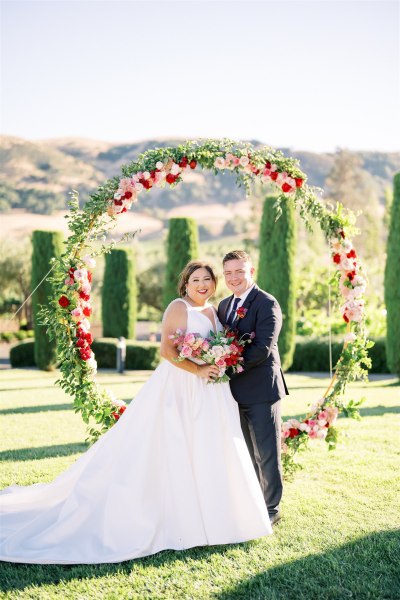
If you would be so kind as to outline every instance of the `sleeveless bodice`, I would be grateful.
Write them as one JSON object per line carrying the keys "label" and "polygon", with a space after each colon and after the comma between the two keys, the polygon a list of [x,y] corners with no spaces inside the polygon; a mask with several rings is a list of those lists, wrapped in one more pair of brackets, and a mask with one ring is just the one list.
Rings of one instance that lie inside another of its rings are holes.
{"label": "sleeveless bodice", "polygon": [[186,332],[198,333],[203,337],[208,337],[211,331],[222,331],[222,326],[218,319],[216,311],[214,307],[210,306],[214,320],[214,324],[204,311],[204,307],[196,307],[191,305],[181,297],[173,302],[181,301],[187,306],[187,321]]}

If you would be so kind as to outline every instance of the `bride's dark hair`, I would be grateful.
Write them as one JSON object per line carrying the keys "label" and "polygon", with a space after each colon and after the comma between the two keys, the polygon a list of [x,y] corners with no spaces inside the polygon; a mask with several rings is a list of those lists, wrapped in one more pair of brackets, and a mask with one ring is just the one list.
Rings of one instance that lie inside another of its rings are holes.
{"label": "bride's dark hair", "polygon": [[211,265],[206,262],[202,261],[193,260],[188,263],[180,274],[179,279],[177,290],[180,297],[184,297],[186,294],[186,286],[190,277],[195,270],[202,268],[206,269],[209,273],[216,287],[217,287],[218,280]]}

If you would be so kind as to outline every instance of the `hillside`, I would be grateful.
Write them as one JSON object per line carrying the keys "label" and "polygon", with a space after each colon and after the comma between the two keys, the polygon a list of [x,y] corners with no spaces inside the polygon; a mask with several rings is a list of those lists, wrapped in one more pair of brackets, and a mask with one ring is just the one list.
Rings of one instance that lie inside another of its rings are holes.
{"label": "hillside", "polygon": [[[0,158],[2,166],[0,177],[0,210],[4,212],[17,208],[40,214],[50,214],[55,210],[65,209],[69,190],[78,189],[82,200],[100,184],[110,177],[118,174],[122,165],[136,159],[139,154],[150,148],[177,145],[182,139],[152,140],[129,144],[113,144],[106,142],[76,138],[68,138],[34,142],[8,136],[0,136]],[[174,190],[153,189],[151,194],[141,196],[141,208],[163,217],[174,208],[190,204],[235,204],[243,199],[243,191],[237,188],[233,173],[220,174],[216,178],[213,174],[197,171],[191,173],[187,183],[183,183]],[[393,174],[400,170],[400,153],[359,152],[364,167],[375,179],[383,203],[384,190],[391,185]],[[332,167],[335,155],[331,153],[320,154],[300,151],[294,152],[287,148],[280,148],[283,152],[299,159],[301,168],[307,173],[310,184],[324,187],[325,180]],[[260,143],[253,141],[256,146]]]}

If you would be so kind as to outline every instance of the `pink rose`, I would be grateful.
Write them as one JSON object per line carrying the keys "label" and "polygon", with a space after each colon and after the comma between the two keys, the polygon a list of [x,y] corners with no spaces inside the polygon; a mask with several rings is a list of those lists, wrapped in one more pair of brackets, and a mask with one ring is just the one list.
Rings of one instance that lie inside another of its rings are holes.
{"label": "pink rose", "polygon": [[71,311],[72,318],[76,321],[78,321],[82,318],[83,314],[82,310],[79,306]]}
{"label": "pink rose", "polygon": [[237,370],[238,373],[240,373],[244,371],[243,367],[239,365],[236,370]]}
{"label": "pink rose", "polygon": [[185,345],[182,347],[181,354],[182,356],[186,357],[190,357],[192,354],[192,350],[189,346]]}
{"label": "pink rose", "polygon": [[193,333],[189,333],[185,335],[184,339],[184,343],[187,344],[193,344],[195,341],[195,337]]}
{"label": "pink rose", "polygon": [[309,437],[312,439],[318,438],[317,437],[317,431],[313,429],[311,429],[308,433]]}
{"label": "pink rose", "polygon": [[223,358],[219,358],[216,362],[216,365],[221,368],[226,366],[225,362]]}
{"label": "pink rose", "polygon": [[217,157],[214,162],[214,167],[218,169],[222,169],[225,168],[226,164],[226,163],[223,157]]}

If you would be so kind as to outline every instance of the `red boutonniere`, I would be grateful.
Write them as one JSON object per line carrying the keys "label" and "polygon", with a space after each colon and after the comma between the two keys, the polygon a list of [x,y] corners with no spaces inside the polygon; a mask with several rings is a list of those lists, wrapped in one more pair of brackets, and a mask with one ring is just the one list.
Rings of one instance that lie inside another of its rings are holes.
{"label": "red boutonniere", "polygon": [[237,309],[236,313],[237,317],[241,319],[245,317],[248,310],[247,308],[241,307]]}

